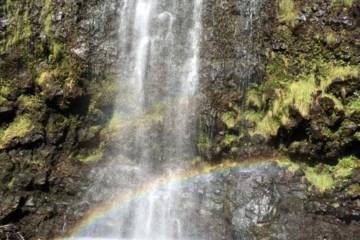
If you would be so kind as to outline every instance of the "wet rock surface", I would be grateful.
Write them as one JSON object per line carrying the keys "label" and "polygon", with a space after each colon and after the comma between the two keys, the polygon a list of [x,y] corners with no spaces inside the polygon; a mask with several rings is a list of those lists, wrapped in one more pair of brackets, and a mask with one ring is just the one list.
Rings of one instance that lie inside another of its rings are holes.
{"label": "wet rock surface", "polygon": [[[113,98],[118,90],[112,81],[116,73],[114,66],[117,60],[117,11],[122,1],[111,0],[61,1],[14,1],[6,8],[4,0],[0,2],[0,239],[49,239],[63,234],[90,208],[103,199],[84,200],[84,194],[92,183],[87,177],[106,163],[88,163],[113,153],[105,151],[111,129],[105,129],[114,108]],[[209,161],[220,161],[224,158],[238,159],[271,153],[276,148],[303,160],[336,161],[337,157],[348,154],[359,154],[359,75],[330,79],[331,84],[311,97],[309,114],[303,115],[295,103],[285,113],[289,121],[268,131],[253,133],[261,119],[252,113],[273,111],[277,122],[283,115],[274,108],[280,89],[288,90],[289,82],[303,83],[297,77],[299,72],[321,77],[311,59],[333,61],[335,66],[359,65],[359,0],[352,1],[351,7],[336,6],[332,8],[330,2],[344,2],[319,0],[296,1],[296,17],[282,13],[275,1],[217,1],[209,0],[205,2],[201,89],[204,99],[202,114],[199,120],[198,152]],[[196,213],[198,228],[211,239],[354,239],[359,235],[359,191],[360,173],[356,170],[345,185],[325,193],[310,190],[301,172],[294,174],[273,166],[269,166],[252,172],[232,172],[209,179],[199,179],[188,185],[188,192],[197,189],[195,202],[186,202],[186,195],[179,196],[190,210],[183,213]],[[264,89],[246,92],[244,87],[266,82]],[[281,80],[281,85],[268,79],[275,77]],[[114,183],[108,180],[103,186],[110,186]],[[131,172],[127,172],[123,177],[132,177]],[[121,183],[121,178],[112,180]],[[339,109],[339,102],[345,107]]]}
{"label": "wet rock surface", "polygon": [[264,66],[264,43],[268,38],[267,34],[273,20],[275,7],[274,2],[265,0],[245,1],[216,1],[210,0],[205,3],[203,18],[203,37],[201,61],[201,72],[200,83],[201,103],[199,111],[199,128],[198,145],[199,151],[207,160],[216,161],[225,156],[244,157],[267,153],[271,150],[261,142],[257,143],[259,139],[247,136],[241,141],[223,141],[228,135],[241,135],[240,123],[228,126],[222,119],[222,115],[232,109],[241,107],[245,91],[247,87],[263,81],[265,71]]}
{"label": "wet rock surface", "polygon": [[[79,236],[106,237],[121,237],[127,229],[114,229],[112,226],[129,214],[126,205],[144,204],[143,200],[155,191],[155,206],[164,204],[171,188],[173,201],[172,211],[174,215],[173,224],[179,231],[185,239],[222,239],[227,240],[252,239],[297,239],[301,240],[310,239],[357,239],[360,230],[359,226],[359,196],[344,194],[343,189],[357,182],[357,179],[351,179],[340,187],[325,193],[310,189],[310,185],[305,179],[302,171],[293,172],[279,167],[274,163],[269,162],[257,166],[249,167],[228,169],[210,174],[203,173],[178,182],[175,178],[159,188],[147,189],[138,196],[125,203],[120,201],[101,215],[97,222],[87,225]],[[85,199],[90,202],[80,204],[77,209],[92,209],[93,204],[101,205],[113,197],[118,187],[108,181],[108,177],[95,172],[94,173],[99,181],[105,180],[102,185],[106,187],[96,190]],[[132,188],[128,183],[128,177],[138,170],[130,166],[119,169],[110,164],[107,166],[115,172],[122,171],[121,175],[114,175],[112,180],[120,184],[124,183],[124,195],[128,190],[136,189],[136,184]],[[190,219],[184,225],[183,219]],[[116,199],[120,199],[121,194],[117,195]],[[100,200],[99,196],[105,198]],[[134,179],[134,184],[138,180]]]}
{"label": "wet rock surface", "polygon": [[[232,72],[220,67],[212,69],[205,67],[204,71],[214,77],[223,74],[217,84],[215,80],[204,83],[210,90],[203,89],[211,102],[207,104],[200,120],[200,125],[205,134],[199,137],[199,148],[204,155],[215,161],[224,157],[237,159],[247,155],[265,154],[275,148],[302,159],[312,162],[316,160],[326,162],[336,161],[339,157],[350,154],[359,155],[355,146],[359,145],[358,134],[358,116],[359,46],[355,40],[359,36],[359,16],[355,13],[359,6],[359,1],[344,2],[340,1],[252,1],[255,12],[260,11],[248,26],[256,33],[249,42],[241,38],[236,39],[251,56],[250,63],[242,56],[235,56],[236,50],[228,51],[235,55],[225,53],[225,48],[221,48],[222,55],[244,65],[252,74],[248,75],[248,71]],[[225,10],[216,7],[220,19],[232,16],[234,21],[242,15],[221,15]],[[221,33],[230,35],[226,39],[233,39],[236,34],[220,31],[215,27],[214,35]],[[221,84],[230,82],[236,83],[238,87],[229,86],[225,91]],[[238,23],[237,32],[246,34],[248,30]],[[205,59],[217,56],[214,52],[208,51]],[[248,84],[248,88],[240,87]],[[233,46],[230,42],[226,46]],[[204,60],[204,67],[208,62]],[[246,5],[246,0],[241,3]]]}
{"label": "wet rock surface", "polygon": [[[117,43],[115,22],[117,14],[118,1],[0,1],[0,182],[0,198],[2,203],[0,209],[0,239],[50,239],[54,232],[61,232],[66,225],[67,220],[65,215],[70,207],[81,195],[89,167],[78,160],[79,151],[87,152],[98,148],[98,135],[94,134],[95,143],[79,145],[81,133],[94,126],[101,130],[109,119],[113,103],[105,101],[101,94],[105,94],[110,98],[110,91],[97,91],[106,83],[111,83],[112,75],[111,67],[117,58],[116,47]],[[104,112],[109,113],[106,117]]]}
{"label": "wet rock surface", "polygon": [[[194,221],[201,224],[198,228],[203,230],[205,235],[209,234],[207,239],[333,239],[356,239],[359,233],[358,208],[353,206],[358,204],[358,200],[343,196],[342,200],[336,192],[320,196],[316,193],[311,193],[307,191],[308,186],[303,180],[300,172],[293,174],[275,166],[270,165],[246,170],[233,170],[205,180],[200,179],[194,183],[196,187],[190,185],[190,189],[199,189],[198,193],[199,205],[195,205],[193,210],[200,209],[199,221]],[[342,212],[352,212],[348,218],[341,218]],[[334,203],[339,200],[342,204],[338,206]],[[332,199],[337,195],[337,200]]]}

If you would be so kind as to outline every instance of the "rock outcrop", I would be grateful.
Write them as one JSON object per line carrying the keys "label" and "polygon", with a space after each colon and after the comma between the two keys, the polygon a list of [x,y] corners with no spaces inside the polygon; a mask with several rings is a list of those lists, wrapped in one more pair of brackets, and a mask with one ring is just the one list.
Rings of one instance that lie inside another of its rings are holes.
{"label": "rock outcrop", "polygon": [[0,1],[0,180],[0,198],[2,202],[0,209],[0,225],[17,227],[0,227],[0,239],[8,239],[9,234],[14,233],[13,239],[20,239],[18,233],[26,239],[49,239],[53,232],[60,232],[66,221],[66,214],[72,202],[80,196],[88,167],[81,162],[91,159],[94,151],[103,151],[100,145],[99,132],[106,124],[110,118],[114,102],[110,100],[116,92],[113,82],[113,72],[112,67],[117,58],[117,1],[29,1]]}
{"label": "rock outcrop", "polygon": [[[244,45],[246,50],[251,49],[257,58],[250,60],[258,67],[255,68],[242,57],[236,57],[236,62],[244,64],[250,70],[261,69],[248,76],[246,71],[235,74],[232,67],[227,70],[221,70],[217,72],[225,72],[218,82],[222,84],[230,81],[239,84],[224,90],[215,83],[208,84],[208,88],[217,92],[217,96],[207,98],[214,102],[209,103],[211,110],[204,111],[203,129],[212,129],[208,134],[199,138],[203,151],[209,155],[209,159],[236,158],[246,155],[252,155],[258,152],[263,153],[268,151],[267,145],[303,160],[316,161],[336,161],[339,157],[359,153],[356,147],[359,143],[358,101],[359,83],[359,27],[359,1],[280,1],[274,2],[257,3],[265,17],[258,19],[261,29],[257,29],[254,21],[254,30],[258,37],[251,42]],[[260,59],[260,64],[256,64],[256,59]],[[241,84],[249,87],[241,87]]]}
{"label": "rock outcrop", "polygon": [[[198,227],[213,233],[213,239],[353,239],[359,236],[360,202],[359,146],[360,140],[360,0],[261,0],[227,1],[205,0],[204,4],[201,58],[202,66],[201,72],[199,121],[197,134],[199,155],[208,162],[220,162],[227,158],[236,161],[281,153],[292,159],[280,164],[281,168],[270,164],[254,174],[232,173],[214,180],[208,204],[200,218],[208,217],[209,225]],[[119,123],[112,116],[116,96],[120,93],[115,82],[118,56],[118,10],[123,1],[76,0],[40,0],[0,1],[0,200],[0,239],[49,239],[61,235],[86,212],[92,203],[83,201],[83,194],[91,183],[86,176],[113,154],[109,145],[117,141],[111,136]],[[142,123],[155,125],[163,120],[156,109]],[[219,223],[219,228],[212,228],[214,222]]]}

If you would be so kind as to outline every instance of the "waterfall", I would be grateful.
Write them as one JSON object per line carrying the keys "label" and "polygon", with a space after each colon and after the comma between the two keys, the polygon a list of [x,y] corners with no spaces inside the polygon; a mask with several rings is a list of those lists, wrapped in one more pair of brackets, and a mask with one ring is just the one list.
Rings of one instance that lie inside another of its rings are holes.
{"label": "waterfall", "polygon": [[[150,182],[159,175],[171,175],[174,169],[184,165],[195,157],[194,126],[196,104],[195,97],[198,82],[201,29],[201,16],[202,0],[123,0],[120,5],[119,36],[119,61],[118,78],[119,94],[114,115],[119,130],[114,133],[117,139],[114,149],[115,157],[108,166],[94,170],[94,176],[95,182],[89,194],[91,199],[100,202],[145,183]],[[81,233],[79,237],[122,239],[155,239],[159,240],[182,239],[188,238],[189,233],[185,236],[183,230],[184,226],[188,225],[189,219],[178,214],[181,210],[178,194],[183,194],[181,183],[174,183],[151,191],[146,196],[133,201],[119,211],[104,219],[93,227]]]}

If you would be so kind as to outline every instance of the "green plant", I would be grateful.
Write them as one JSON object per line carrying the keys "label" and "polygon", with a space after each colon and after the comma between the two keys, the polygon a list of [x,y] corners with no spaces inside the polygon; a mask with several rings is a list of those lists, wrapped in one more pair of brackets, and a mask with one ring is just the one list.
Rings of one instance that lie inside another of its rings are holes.
{"label": "green plant", "polygon": [[43,100],[39,97],[37,96],[21,95],[18,99],[19,107],[23,110],[30,112],[40,111],[44,109],[44,104]]}
{"label": "green plant", "polygon": [[43,6],[41,14],[41,16],[43,28],[44,31],[47,36],[51,36],[52,34],[52,22],[51,9],[52,5],[51,4],[51,0],[43,0]]}
{"label": "green plant", "polygon": [[261,108],[263,104],[261,96],[259,94],[259,90],[254,87],[248,90],[246,94],[246,105],[248,106],[252,106],[258,108],[256,109],[260,109]]}
{"label": "green plant", "polygon": [[355,133],[354,136],[356,140],[360,141],[360,131],[359,131]]}
{"label": "green plant", "polygon": [[331,0],[331,6],[336,8],[340,8],[343,7],[348,8],[352,6],[353,2],[353,0]]}
{"label": "green plant", "polygon": [[13,92],[13,89],[11,87],[7,86],[1,86],[0,89],[0,95],[6,98]]}
{"label": "green plant", "polygon": [[0,94],[0,105],[2,105],[8,102],[8,100],[2,96]]}
{"label": "green plant", "polygon": [[2,132],[0,140],[0,149],[2,149],[13,140],[16,139],[20,139],[24,137],[34,129],[35,127],[32,120],[30,115],[26,114],[25,115],[21,115],[16,117],[14,121]]}
{"label": "green plant", "polygon": [[297,13],[294,0],[279,0],[279,21],[282,22],[290,23],[292,24],[296,18],[297,14]]}
{"label": "green plant", "polygon": [[357,91],[354,95],[354,98],[347,104],[346,109],[346,113],[349,115],[356,111],[360,111],[360,93],[358,92]]}
{"label": "green plant", "polygon": [[103,159],[104,154],[104,150],[100,147],[99,148],[94,150],[94,151],[88,153],[80,154],[77,156],[76,157],[77,160],[81,162],[86,163],[96,162],[102,159]]}
{"label": "green plant", "polygon": [[305,176],[308,181],[312,185],[317,189],[322,192],[333,189],[336,185],[336,183],[332,176],[330,171],[329,168],[325,167],[321,170],[317,169],[319,168],[310,167],[306,167],[305,170]]}
{"label": "green plant", "polygon": [[335,177],[338,178],[340,177],[343,178],[350,176],[354,168],[356,168],[360,166],[359,164],[359,160],[356,157],[352,156],[346,156],[348,157],[344,157],[339,160],[337,165],[334,168],[333,172]]}
{"label": "green plant", "polygon": [[10,19],[10,23],[7,30],[8,34],[6,40],[6,49],[13,46],[26,41],[32,36],[32,26],[29,17],[29,13],[34,3],[30,0],[25,0],[24,6],[21,6],[22,3],[18,1],[13,1],[7,0],[5,6],[8,18]]}
{"label": "green plant", "polygon": [[276,162],[280,167],[288,169],[290,172],[294,173],[300,169],[301,168],[300,164],[297,163],[287,158],[284,158],[276,160]]}
{"label": "green plant", "polygon": [[238,139],[238,136],[229,134],[226,134],[224,138],[223,139],[222,143],[226,146],[228,146],[232,144],[232,143]]}
{"label": "green plant", "polygon": [[245,119],[252,122],[257,123],[261,121],[262,118],[263,120],[263,115],[261,111],[245,111],[241,113],[241,116]]}
{"label": "green plant", "polygon": [[231,111],[227,112],[226,112],[221,115],[221,119],[225,124],[227,127],[228,128],[232,128],[236,125],[237,119],[237,114],[233,112],[229,112]]}
{"label": "green plant", "polygon": [[45,71],[43,72],[42,72],[38,78],[37,78],[35,82],[38,86],[43,87],[49,82],[52,80],[53,76],[51,72]]}
{"label": "green plant", "polygon": [[63,50],[63,45],[60,44],[56,42],[54,42],[52,46],[52,54],[49,56],[50,60],[54,60],[55,62],[59,62],[61,59],[62,58],[64,49]]}
{"label": "green plant", "polygon": [[334,32],[330,31],[326,33],[325,40],[328,45],[332,45],[336,43],[337,42],[337,38]]}

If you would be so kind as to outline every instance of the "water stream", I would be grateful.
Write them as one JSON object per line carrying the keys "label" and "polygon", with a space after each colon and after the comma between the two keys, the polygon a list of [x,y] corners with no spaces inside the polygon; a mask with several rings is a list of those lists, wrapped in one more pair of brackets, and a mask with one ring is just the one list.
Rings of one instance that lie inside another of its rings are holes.
{"label": "water stream", "polygon": [[[103,169],[96,171],[95,178],[99,180],[90,191],[91,198],[101,200],[112,197],[151,181],[160,174],[170,176],[175,169],[186,164],[187,160],[191,161],[195,157],[194,140],[194,127],[196,103],[195,96],[198,82],[201,27],[202,0],[125,0],[121,2],[119,26],[119,48],[120,52],[118,85],[120,93],[114,117],[120,130],[115,132],[118,143],[114,148],[116,153],[116,159]],[[178,215],[179,205],[179,198],[174,195],[181,193],[182,184],[174,183],[150,191],[143,197],[133,201],[91,228],[81,233],[79,237],[88,237],[92,239],[105,237],[115,239],[155,239],[159,240],[182,239],[189,237],[184,235],[183,228],[190,221],[186,217]],[[192,234],[192,239],[198,238]]]}

